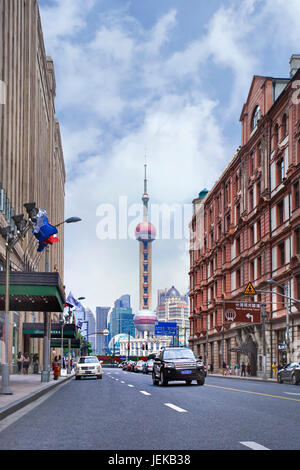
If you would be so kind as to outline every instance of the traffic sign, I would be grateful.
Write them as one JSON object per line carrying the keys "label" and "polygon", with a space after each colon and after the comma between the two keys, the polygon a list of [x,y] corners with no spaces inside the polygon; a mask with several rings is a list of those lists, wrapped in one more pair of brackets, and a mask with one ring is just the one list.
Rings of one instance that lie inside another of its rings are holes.
{"label": "traffic sign", "polygon": [[177,323],[175,322],[158,322],[155,326],[155,335],[163,335],[176,336],[177,334]]}
{"label": "traffic sign", "polygon": [[224,310],[224,322],[227,323],[253,323],[251,324],[257,323],[261,323],[261,304],[257,303],[249,302],[234,302],[230,303],[226,303]]}
{"label": "traffic sign", "polygon": [[256,292],[251,282],[249,282],[244,292],[244,295],[256,295]]}

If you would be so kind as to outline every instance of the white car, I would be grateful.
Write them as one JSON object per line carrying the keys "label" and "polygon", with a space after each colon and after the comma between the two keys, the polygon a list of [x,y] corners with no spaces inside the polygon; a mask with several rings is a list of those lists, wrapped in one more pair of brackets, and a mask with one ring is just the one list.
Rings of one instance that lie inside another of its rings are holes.
{"label": "white car", "polygon": [[83,377],[86,377],[95,376],[99,379],[102,379],[102,367],[101,365],[102,361],[99,361],[97,357],[95,356],[81,356],[75,366],[75,377],[77,381]]}

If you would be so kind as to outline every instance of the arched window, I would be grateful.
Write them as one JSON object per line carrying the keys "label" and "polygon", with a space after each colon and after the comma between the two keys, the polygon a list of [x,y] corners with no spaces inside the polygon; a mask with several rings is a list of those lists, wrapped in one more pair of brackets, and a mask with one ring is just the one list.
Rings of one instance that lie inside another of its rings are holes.
{"label": "arched window", "polygon": [[253,130],[257,125],[257,123],[261,116],[260,107],[258,106],[256,106],[253,113],[251,123],[251,130]]}
{"label": "arched window", "polygon": [[273,148],[274,148],[278,145],[279,139],[279,127],[277,123],[276,124],[274,127],[273,140]]}

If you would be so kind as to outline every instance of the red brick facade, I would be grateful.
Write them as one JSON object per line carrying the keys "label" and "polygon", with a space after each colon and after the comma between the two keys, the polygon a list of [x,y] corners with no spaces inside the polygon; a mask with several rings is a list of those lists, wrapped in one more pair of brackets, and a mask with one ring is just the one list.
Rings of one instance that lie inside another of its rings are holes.
{"label": "red brick facade", "polygon": [[[300,362],[300,314],[296,304],[289,305],[289,347],[284,344],[285,336],[287,304],[281,294],[300,299],[300,124],[300,69],[289,79],[276,79],[268,77],[254,76],[247,99],[241,114],[241,145],[219,179],[207,194],[194,200],[194,213],[191,223],[190,280],[190,344],[196,353],[205,356],[208,363],[213,363],[215,368],[221,368],[223,361],[232,366],[243,361],[251,363],[253,375],[260,375],[262,371],[262,350],[261,325],[232,324],[228,329],[223,322],[224,301],[246,299],[243,293],[250,280],[257,290],[273,291],[274,295],[262,293],[255,296],[253,300],[266,302],[267,371],[270,376],[272,361],[294,360]],[[280,286],[267,283],[270,279],[278,282]]]}

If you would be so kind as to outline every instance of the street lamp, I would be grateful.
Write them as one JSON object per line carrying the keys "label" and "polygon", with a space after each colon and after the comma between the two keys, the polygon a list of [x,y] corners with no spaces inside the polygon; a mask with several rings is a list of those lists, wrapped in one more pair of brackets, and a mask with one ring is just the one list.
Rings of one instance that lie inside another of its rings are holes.
{"label": "street lamp", "polygon": [[[43,370],[41,374],[41,382],[50,382],[50,344],[51,338],[50,313],[45,311],[44,318],[44,330],[43,353]],[[45,268],[46,272],[50,272],[49,253],[49,248],[47,245],[45,252]],[[57,227],[65,223],[72,223],[81,221],[80,217],[71,217],[55,226]],[[27,205],[27,210],[37,210],[31,207]],[[35,214],[33,212],[32,216],[36,215],[36,211]],[[63,348],[62,353],[63,355]],[[63,331],[63,325],[62,328]]]}

